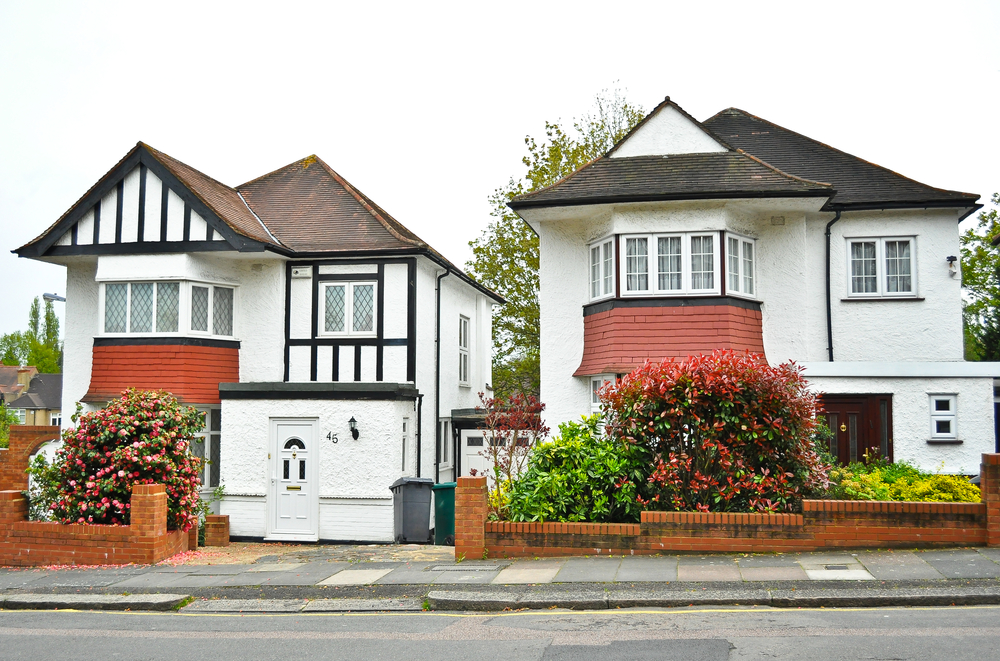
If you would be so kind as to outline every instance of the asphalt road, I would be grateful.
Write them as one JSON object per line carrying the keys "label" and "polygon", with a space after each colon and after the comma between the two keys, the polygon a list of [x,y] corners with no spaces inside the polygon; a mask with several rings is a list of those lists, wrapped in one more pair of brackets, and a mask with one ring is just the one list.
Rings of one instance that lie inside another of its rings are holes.
{"label": "asphalt road", "polygon": [[565,659],[610,661],[648,659],[714,661],[733,659],[945,659],[955,661],[1000,658],[1000,606],[933,608],[821,609],[718,608],[587,612],[537,611],[497,614],[445,614],[217,615],[11,611],[0,612],[0,658],[4,661],[57,659],[61,661],[105,659],[166,660],[204,658],[214,661],[281,660],[285,661],[358,659],[396,661],[465,661]]}

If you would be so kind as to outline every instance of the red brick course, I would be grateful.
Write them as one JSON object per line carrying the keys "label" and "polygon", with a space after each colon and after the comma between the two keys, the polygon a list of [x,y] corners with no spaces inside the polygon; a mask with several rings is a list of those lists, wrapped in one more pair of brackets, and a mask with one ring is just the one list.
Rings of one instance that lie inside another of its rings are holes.
{"label": "red brick course", "polygon": [[584,316],[584,344],[583,359],[574,376],[582,376],[606,373],[627,373],[642,365],[645,361],[658,362],[669,357],[681,357],[709,353],[717,349],[746,350],[763,355],[761,312],[728,305],[706,306],[646,307],[617,308]]}
{"label": "red brick course", "polygon": [[[460,478],[456,493],[456,556],[481,557],[484,549],[489,557],[559,556],[589,554],[649,554],[667,552],[780,552],[830,549],[905,548],[1000,545],[1000,454],[984,454],[981,479],[982,503],[937,503],[858,501],[804,501],[802,514],[703,513],[699,512],[642,512],[640,524],[548,523],[487,522],[486,517],[486,478]],[[459,529],[464,546],[459,550]]]}
{"label": "red brick course", "polygon": [[184,403],[220,403],[218,388],[220,382],[239,382],[239,352],[238,348],[171,345],[116,345],[94,347],[91,383],[83,401],[106,401],[118,397],[121,391],[131,387],[154,390],[165,389]]}

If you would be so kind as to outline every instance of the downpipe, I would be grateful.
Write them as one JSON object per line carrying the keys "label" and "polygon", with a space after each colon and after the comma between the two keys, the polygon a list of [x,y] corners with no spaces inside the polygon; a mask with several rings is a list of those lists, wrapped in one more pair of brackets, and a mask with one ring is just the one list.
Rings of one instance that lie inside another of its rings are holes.
{"label": "downpipe", "polygon": [[827,223],[825,231],[826,251],[826,262],[825,266],[826,274],[826,316],[828,343],[828,362],[834,362],[832,315],[831,267],[831,227],[841,219],[841,211],[836,211],[833,219]]}

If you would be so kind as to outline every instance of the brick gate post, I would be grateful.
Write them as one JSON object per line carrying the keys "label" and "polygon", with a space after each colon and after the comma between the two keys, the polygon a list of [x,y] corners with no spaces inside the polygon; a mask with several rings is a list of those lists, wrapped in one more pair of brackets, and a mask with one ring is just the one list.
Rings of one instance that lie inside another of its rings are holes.
{"label": "brick gate post", "polygon": [[465,557],[471,559],[481,558],[485,549],[485,525],[488,508],[488,497],[486,477],[461,477],[457,479],[455,511],[455,558]]}
{"label": "brick gate post", "polygon": [[980,480],[981,500],[986,505],[987,525],[987,546],[1000,546],[1000,454],[984,453],[982,457]]}

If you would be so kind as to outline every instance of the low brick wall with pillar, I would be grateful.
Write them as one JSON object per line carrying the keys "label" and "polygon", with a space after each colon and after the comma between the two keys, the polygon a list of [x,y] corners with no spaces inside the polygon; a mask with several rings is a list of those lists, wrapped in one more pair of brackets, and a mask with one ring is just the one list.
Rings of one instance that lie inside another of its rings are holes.
{"label": "low brick wall with pillar", "polygon": [[15,425],[10,428],[8,448],[0,448],[0,491],[7,490],[22,491],[27,489],[28,479],[25,472],[31,455],[35,453],[40,446],[49,441],[61,439],[61,428],[57,426],[33,426]]}
{"label": "low brick wall with pillar", "polygon": [[677,512],[642,512],[640,524],[550,523],[520,523],[487,521],[486,478],[460,478],[456,495],[456,557],[482,557],[484,550],[489,557],[531,557],[535,556],[649,554],[668,552],[779,552],[881,548],[939,548],[959,546],[1000,546],[1000,454],[983,454],[981,472],[981,503],[958,503],[806,500],[801,514],[772,514]]}

